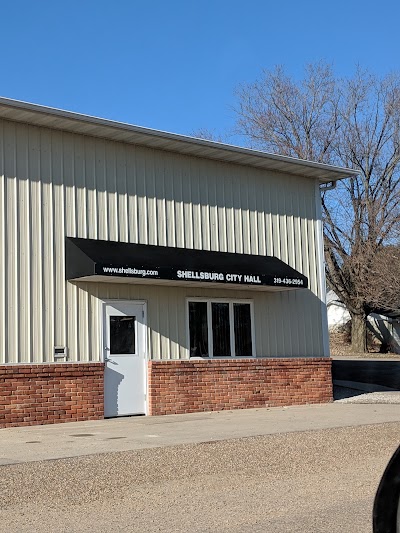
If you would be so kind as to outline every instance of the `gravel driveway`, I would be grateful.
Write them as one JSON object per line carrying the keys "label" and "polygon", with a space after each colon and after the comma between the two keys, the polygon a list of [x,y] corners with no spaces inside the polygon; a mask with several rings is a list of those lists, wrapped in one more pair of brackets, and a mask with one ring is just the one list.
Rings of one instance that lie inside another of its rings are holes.
{"label": "gravel driveway", "polygon": [[6,466],[0,467],[1,508],[0,532],[108,532],[112,531],[155,532],[295,532],[304,533],[333,532],[370,533],[372,501],[379,479],[388,460],[400,441],[400,423],[302,432],[108,454]]}

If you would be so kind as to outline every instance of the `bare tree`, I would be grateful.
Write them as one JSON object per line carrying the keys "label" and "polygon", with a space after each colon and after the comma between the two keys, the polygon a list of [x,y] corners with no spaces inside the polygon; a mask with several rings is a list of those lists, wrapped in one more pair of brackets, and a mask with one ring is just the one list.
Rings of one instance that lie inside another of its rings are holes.
{"label": "bare tree", "polygon": [[342,181],[334,191],[322,192],[327,280],[349,310],[352,320],[352,346],[355,351],[366,351],[366,321],[368,314],[374,310],[400,307],[400,270],[398,261],[391,260],[399,242],[400,206],[400,76],[391,75],[380,78],[360,69],[350,79],[336,79],[329,65],[318,63],[307,67],[303,79],[298,81],[288,76],[281,67],[265,72],[261,79],[250,85],[243,85],[238,92],[238,132],[247,136],[251,146],[271,152],[322,162],[343,165],[360,171],[358,177]]}
{"label": "bare tree", "polygon": [[212,129],[205,128],[201,128],[191,132],[191,136],[199,139],[210,140],[216,142],[227,143],[228,141],[228,137],[227,135],[223,135],[217,132],[216,130]]}
{"label": "bare tree", "polygon": [[250,85],[244,85],[238,91],[239,106],[236,110],[238,117],[238,132],[247,136],[252,147],[293,157],[322,162],[331,162],[333,155],[333,146],[340,126],[339,107],[340,95],[335,78],[329,65],[319,63],[315,65],[307,65],[304,80],[298,82],[287,76],[283,68],[279,66],[272,72],[265,71],[263,78]]}

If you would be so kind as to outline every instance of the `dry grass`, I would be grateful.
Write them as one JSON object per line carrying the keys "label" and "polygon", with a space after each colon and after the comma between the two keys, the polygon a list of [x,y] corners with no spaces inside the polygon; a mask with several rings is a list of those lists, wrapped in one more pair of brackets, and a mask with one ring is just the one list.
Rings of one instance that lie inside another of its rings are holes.
{"label": "dry grass", "polygon": [[355,358],[364,357],[362,358],[375,357],[389,358],[391,357],[398,358],[400,354],[392,353],[380,353],[380,342],[370,334],[368,336],[368,352],[364,353],[358,353],[353,351],[350,343],[351,335],[350,328],[347,326],[329,332],[330,340],[330,350],[331,356],[337,356]]}

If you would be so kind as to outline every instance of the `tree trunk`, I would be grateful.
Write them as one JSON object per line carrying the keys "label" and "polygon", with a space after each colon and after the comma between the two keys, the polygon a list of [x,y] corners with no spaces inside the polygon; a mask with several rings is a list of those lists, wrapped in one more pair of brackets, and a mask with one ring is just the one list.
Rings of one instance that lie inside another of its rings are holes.
{"label": "tree trunk", "polygon": [[367,316],[364,314],[355,314],[351,313],[351,341],[352,351],[355,353],[362,353],[367,352],[367,328],[366,324]]}

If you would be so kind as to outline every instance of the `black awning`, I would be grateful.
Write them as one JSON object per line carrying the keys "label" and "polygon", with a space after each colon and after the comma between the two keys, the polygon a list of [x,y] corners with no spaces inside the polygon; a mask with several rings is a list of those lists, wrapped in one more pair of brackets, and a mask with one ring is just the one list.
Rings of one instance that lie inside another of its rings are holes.
{"label": "black awning", "polygon": [[189,249],[76,238],[66,237],[66,280],[83,278],[98,277],[138,278],[146,281],[167,280],[178,282],[203,283],[213,283],[235,285],[304,288],[308,288],[308,279],[297,271],[276,257],[208,251]]}

